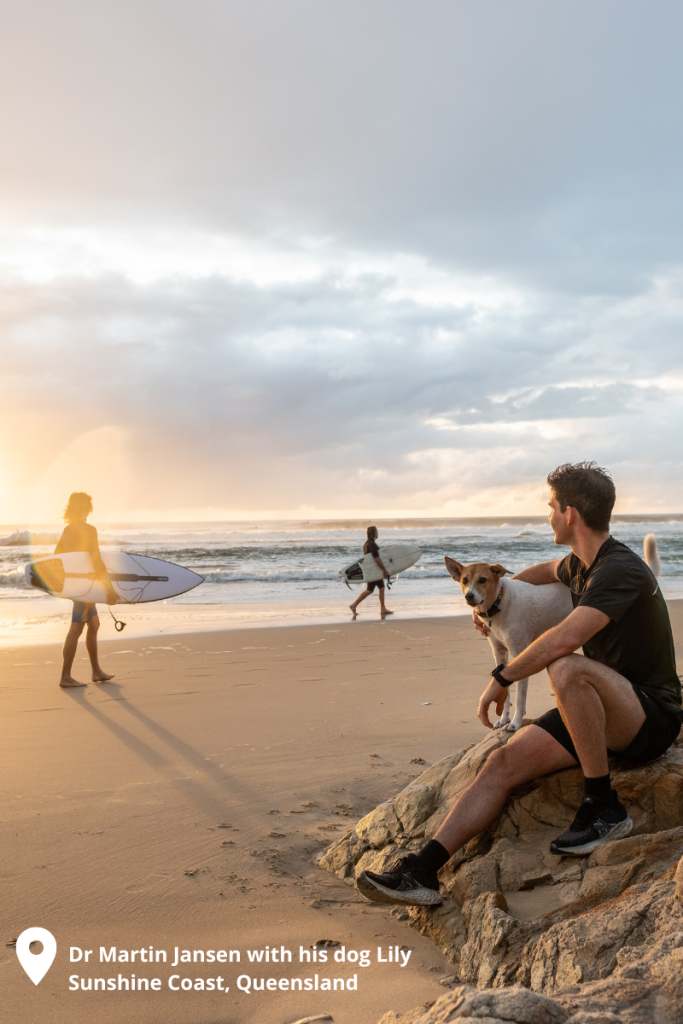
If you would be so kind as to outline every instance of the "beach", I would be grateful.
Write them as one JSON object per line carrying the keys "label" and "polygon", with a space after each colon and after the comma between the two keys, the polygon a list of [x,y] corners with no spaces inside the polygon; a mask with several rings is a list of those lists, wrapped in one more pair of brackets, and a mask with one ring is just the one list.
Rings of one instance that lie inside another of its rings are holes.
{"label": "beach", "polygon": [[[669,991],[660,981],[683,948],[683,726],[666,756],[658,748],[677,730],[678,696],[664,601],[683,657],[683,345],[683,248],[680,229],[679,45],[683,8],[675,4],[467,3],[187,3],[9,3],[3,16],[0,248],[0,877],[0,1023],[16,1024],[409,1024],[462,982],[490,989],[493,1024],[500,986],[528,985],[537,995],[596,976],[630,992],[649,985],[658,1016]],[[492,675],[517,650],[513,675],[548,664],[561,705],[544,734],[530,723],[557,705],[546,670],[533,677],[512,728],[527,727],[525,744],[481,724],[476,711]],[[638,893],[604,943],[588,914],[658,877],[660,851],[680,845],[678,881],[641,913]],[[659,753],[658,769],[608,772],[602,740],[635,756]],[[563,718],[583,765],[540,781],[528,776],[565,761]],[[624,677],[652,683],[646,727]],[[567,656],[585,641],[587,651],[621,679]],[[387,885],[362,873],[394,873],[406,852],[417,855]],[[646,945],[656,970],[640,976],[635,945]],[[474,628],[473,606],[491,626],[493,645]],[[683,974],[671,1022],[683,1021]],[[681,949],[668,945],[680,915]],[[469,794],[449,821],[447,806]]]}
{"label": "beach", "polygon": [[[69,691],[59,690],[60,644],[1,648],[2,685],[0,817],[4,836],[4,891],[0,959],[7,1018],[17,1021],[195,1024],[285,1024],[316,1013],[330,1013],[337,1024],[374,1024],[387,1009],[401,1011],[438,998],[450,966],[438,950],[385,907],[366,903],[354,889],[315,866],[315,856],[377,804],[393,796],[428,765],[485,735],[474,713],[492,661],[489,645],[464,617],[377,620],[372,608],[358,622],[219,631],[131,639],[121,636],[102,642],[102,665],[116,676],[110,683]],[[24,976],[10,943],[26,927],[46,927],[57,938],[58,956],[44,981],[37,988]],[[252,977],[357,979],[357,990],[243,992],[234,987],[239,973]],[[159,977],[159,991],[69,991],[69,978],[119,978]],[[298,962],[300,947],[307,951],[322,939],[341,944],[326,950],[371,950],[372,964]],[[240,965],[197,962],[172,967],[175,950],[241,951]],[[99,962],[99,950],[164,950],[168,962]],[[171,978],[223,977],[230,991],[174,991],[167,986]],[[527,715],[534,718],[553,704],[544,673],[531,681]],[[247,963],[247,952],[267,949],[292,950],[294,963]],[[669,603],[677,646],[683,642],[683,601]],[[397,947],[411,952],[404,967],[376,959]],[[89,679],[83,647],[74,666],[77,678]],[[71,949],[92,952],[88,962],[68,959]]]}

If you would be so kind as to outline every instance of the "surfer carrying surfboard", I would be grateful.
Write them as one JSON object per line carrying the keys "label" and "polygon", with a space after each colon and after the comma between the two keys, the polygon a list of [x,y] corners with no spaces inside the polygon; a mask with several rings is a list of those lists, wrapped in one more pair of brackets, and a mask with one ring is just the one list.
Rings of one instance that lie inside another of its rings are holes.
{"label": "surfer carrying surfboard", "polygon": [[384,579],[389,579],[389,574],[382,561],[379,553],[380,549],[377,544],[378,530],[376,526],[372,525],[367,527],[367,539],[364,545],[364,554],[371,554],[383,574],[383,578],[366,584],[366,588],[350,606],[354,619],[357,618],[357,606],[377,589],[382,619],[383,618],[394,613],[385,607],[385,586]]}
{"label": "surfer carrying surfboard", "polygon": [[[88,552],[97,577],[106,587],[108,604],[116,604],[119,598],[110,581],[100,552],[96,528],[86,522],[93,509],[91,496],[83,492],[73,492],[70,497],[63,515],[66,525],[55,549],[55,555],[70,552]],[[100,624],[96,604],[74,601],[71,625],[66,638],[63,650],[63,667],[59,686],[66,688],[88,685],[73,679],[71,672],[79,638],[87,625],[85,645],[92,665],[92,682],[106,682],[114,677],[102,670],[98,660],[97,633]]]}

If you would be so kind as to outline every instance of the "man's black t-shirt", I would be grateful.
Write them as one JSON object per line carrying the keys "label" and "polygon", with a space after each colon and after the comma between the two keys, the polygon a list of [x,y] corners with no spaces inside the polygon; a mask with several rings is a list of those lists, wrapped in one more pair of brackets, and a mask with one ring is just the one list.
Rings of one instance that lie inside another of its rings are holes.
{"label": "man's black t-shirt", "polygon": [[574,607],[585,606],[594,608],[609,616],[610,622],[582,646],[585,655],[613,669],[646,692],[665,710],[683,721],[681,705],[681,685],[677,674],[673,639],[667,607],[655,576],[641,558],[624,544],[610,536],[600,548],[592,565],[588,568],[573,552],[562,560],[557,569],[558,578],[570,588]]}
{"label": "man's black t-shirt", "polygon": [[364,554],[370,554],[375,558],[379,557],[379,548],[374,539],[368,539],[364,545]]}

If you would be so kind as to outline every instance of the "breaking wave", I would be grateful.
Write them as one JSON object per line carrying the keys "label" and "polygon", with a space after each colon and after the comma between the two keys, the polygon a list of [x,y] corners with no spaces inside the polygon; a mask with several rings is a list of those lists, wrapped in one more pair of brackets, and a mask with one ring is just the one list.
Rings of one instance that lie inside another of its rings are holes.
{"label": "breaking wave", "polygon": [[[205,584],[178,601],[190,603],[225,603],[269,600],[301,600],[303,590],[343,594],[340,571],[361,558],[366,523],[341,521],[322,523],[217,523],[97,525],[102,546],[153,556],[186,566],[206,577]],[[453,595],[456,589],[444,567],[444,555],[449,555],[466,564],[473,561],[500,562],[513,573],[531,563],[561,557],[567,550],[556,546],[545,518],[529,519],[410,520],[378,521],[380,551],[383,544],[411,544],[423,551],[416,565],[401,574],[394,591],[406,597]],[[663,565],[662,588],[666,596],[683,596],[683,516],[615,517],[612,533],[640,554],[645,533],[655,532]],[[18,528],[0,539],[0,593],[3,597],[31,595],[23,580],[24,563],[51,552],[60,533],[42,527],[34,530]]]}

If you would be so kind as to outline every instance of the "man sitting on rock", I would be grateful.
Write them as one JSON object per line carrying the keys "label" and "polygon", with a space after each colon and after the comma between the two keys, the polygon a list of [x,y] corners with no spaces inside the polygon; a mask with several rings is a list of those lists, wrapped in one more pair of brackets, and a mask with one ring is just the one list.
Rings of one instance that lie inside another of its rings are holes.
{"label": "man sitting on rock", "polygon": [[558,706],[515,734],[510,742],[494,750],[476,779],[455,804],[431,841],[418,853],[403,857],[392,871],[380,874],[365,870],[357,881],[360,892],[373,901],[430,906],[442,902],[437,873],[456,851],[496,820],[516,786],[579,763],[585,777],[585,795],[572,825],[550,844],[552,854],[584,856],[603,844],[628,835],[634,825],[611,786],[608,758],[612,754],[642,764],[660,757],[678,736],[683,717],[680,683],[676,671],[673,639],[666,605],[653,573],[639,556],[609,535],[609,522],[616,495],[610,475],[593,463],[565,464],[550,474],[550,521],[556,544],[571,546],[567,557],[538,564],[521,571],[516,578],[537,585],[560,581],[570,588],[574,609],[565,620],[542,635],[506,665],[497,665],[479,703],[478,718],[490,729],[489,709],[494,703],[500,716],[510,684],[547,669]]}

